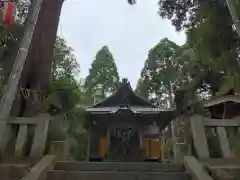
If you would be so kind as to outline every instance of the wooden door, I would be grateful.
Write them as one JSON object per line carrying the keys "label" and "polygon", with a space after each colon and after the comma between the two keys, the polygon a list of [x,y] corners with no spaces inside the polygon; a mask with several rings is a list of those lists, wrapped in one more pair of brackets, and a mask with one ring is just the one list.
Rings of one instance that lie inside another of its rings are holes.
{"label": "wooden door", "polygon": [[144,138],[143,141],[143,154],[144,158],[149,159],[159,159],[161,156],[161,141],[158,139],[148,138]]}

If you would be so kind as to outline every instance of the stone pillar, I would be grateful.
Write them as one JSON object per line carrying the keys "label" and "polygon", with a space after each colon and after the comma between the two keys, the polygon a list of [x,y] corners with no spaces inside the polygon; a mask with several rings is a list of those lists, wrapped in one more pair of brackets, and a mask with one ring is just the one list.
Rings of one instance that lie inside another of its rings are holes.
{"label": "stone pillar", "polygon": [[31,157],[34,161],[39,159],[40,158],[41,158],[44,153],[46,145],[47,138],[48,132],[49,124],[51,117],[47,114],[42,114],[41,116],[40,114],[37,120],[39,122],[36,125],[34,134],[33,143],[31,151]]}
{"label": "stone pillar", "polygon": [[210,156],[208,147],[207,142],[205,131],[205,128],[203,123],[203,119],[204,117],[197,115],[190,117],[190,119],[191,129],[193,137],[194,144],[196,151],[198,157],[201,158],[209,158]]}
{"label": "stone pillar", "polygon": [[6,121],[0,121],[0,161],[2,161],[4,157],[5,151],[6,146],[11,137],[11,126],[6,123]]}
{"label": "stone pillar", "polygon": [[16,141],[15,147],[15,151],[14,153],[16,157],[21,157],[23,154],[23,149],[25,144],[27,140],[27,128],[28,130],[27,124],[22,124],[24,125],[20,125]]}
{"label": "stone pillar", "polygon": [[217,127],[217,131],[220,143],[220,145],[222,152],[224,158],[230,158],[231,156],[231,152],[229,143],[225,128],[226,127]]}

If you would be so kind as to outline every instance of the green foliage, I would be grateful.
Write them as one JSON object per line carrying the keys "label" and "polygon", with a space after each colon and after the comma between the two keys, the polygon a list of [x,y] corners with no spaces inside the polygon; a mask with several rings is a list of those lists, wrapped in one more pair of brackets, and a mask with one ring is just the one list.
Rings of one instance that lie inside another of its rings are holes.
{"label": "green foliage", "polygon": [[[196,1],[182,1],[174,0],[170,1],[166,0],[161,0],[163,1],[159,1],[159,13],[161,17],[170,19],[177,30],[181,30],[183,28],[188,28],[195,27],[199,26],[201,22],[203,22],[209,17],[217,18],[220,19],[216,22],[212,21],[214,23],[218,23],[223,20],[226,18],[230,19],[226,25],[227,26],[232,23],[232,19],[231,19],[229,11],[225,0],[215,1],[202,0]],[[218,11],[218,14],[215,14],[214,12]],[[224,19],[221,19],[222,16]],[[239,7],[235,8],[238,9]]]}
{"label": "green foliage", "polygon": [[222,83],[222,85],[219,89],[218,93],[215,95],[219,95],[226,94],[233,88],[234,88],[234,77],[230,75],[229,75],[225,77],[224,78],[224,79]]}
{"label": "green foliage", "polygon": [[[192,48],[196,56],[197,66],[200,71],[196,71],[199,82],[205,90],[208,85],[212,95],[226,93],[228,89],[226,88],[231,84],[229,88],[238,86],[239,82],[240,67],[238,63],[239,55],[239,38],[235,30],[232,28],[233,22],[231,17],[225,0],[217,1],[208,1],[204,0],[196,1],[179,1],[175,0],[171,1],[164,0],[159,2],[160,11],[160,15],[164,18],[170,19],[177,30],[186,29],[187,31],[187,38],[188,46]],[[240,8],[240,3],[235,3],[236,12]],[[234,84],[231,83],[234,78]],[[233,77],[229,78],[229,76]],[[230,82],[226,81],[230,80]]]}
{"label": "green foliage", "polygon": [[73,49],[67,45],[66,41],[63,39],[59,37],[57,37],[54,50],[53,70],[53,79],[60,78],[60,77],[73,78],[79,71],[79,65],[74,55],[73,54]]}
{"label": "green foliage", "polygon": [[[180,48],[180,54],[171,59],[167,67],[151,77],[150,82],[146,81],[143,77],[144,72],[141,73],[141,77],[138,84],[137,91],[143,90],[146,95],[146,87],[150,88],[154,87],[150,84],[153,82],[155,87],[161,94],[166,93],[166,89],[172,86],[173,91],[184,90],[179,93],[183,97],[179,107],[184,107],[183,103],[185,103],[186,108],[195,101],[198,101],[197,95],[204,94],[205,97],[227,94],[231,89],[239,86],[240,80],[239,78],[240,68],[238,61],[239,57],[239,39],[237,36],[236,31],[232,28],[233,22],[225,1],[208,1],[204,0],[196,1],[180,1],[174,0],[172,1],[164,0],[159,2],[159,13],[161,17],[170,19],[177,30],[185,29],[187,33],[187,44]],[[239,3],[234,4],[237,11],[240,7]],[[203,110],[204,107],[195,107]],[[168,81],[172,82],[166,86]],[[196,112],[194,107],[192,113]],[[200,106],[197,102],[195,106]],[[166,100],[162,103],[165,104]],[[190,95],[191,93],[196,95]]]}
{"label": "green foliage", "polygon": [[[238,62],[239,58],[239,38],[233,27],[232,17],[230,15],[228,7],[225,0],[215,1],[199,0],[201,1],[182,1],[174,0],[170,1],[166,0],[161,0],[159,3],[159,13],[162,18],[166,18],[172,21],[172,23],[178,31],[185,29],[187,32],[187,47],[192,49],[195,55],[194,60],[190,62],[192,68],[186,70],[191,79],[190,90],[196,91],[207,92],[212,95],[222,95],[228,93],[231,88],[238,88],[240,81],[239,79],[240,67]],[[233,0],[238,17],[239,15],[240,4]]]}
{"label": "green foliage", "polygon": [[[139,80],[136,91],[139,94],[154,101],[158,105],[166,107],[169,107],[169,101],[173,101],[171,105],[176,107],[180,117],[175,123],[177,128],[176,132],[177,132],[176,136],[185,142],[191,143],[191,132],[189,131],[190,127],[186,120],[189,115],[198,114],[209,115],[208,110],[207,112],[203,105],[199,100],[201,99],[197,96],[203,92],[208,92],[208,88],[212,86],[212,85],[203,80],[208,77],[202,71],[203,67],[196,58],[196,56],[193,49],[189,48],[187,45],[179,46],[165,38],[158,43],[155,47],[150,50]],[[166,145],[166,150],[171,152],[172,146],[171,138]]]}
{"label": "green foliage", "polygon": [[164,146],[164,152],[169,152],[169,153],[173,151],[173,147],[174,141],[172,138],[169,138],[166,142]]}
{"label": "green foliage", "polygon": [[[86,97],[85,96],[85,90],[83,86],[82,82],[77,82],[76,77],[79,71],[79,65],[73,53],[72,48],[68,46],[65,40],[59,37],[57,37],[54,50],[54,56],[52,72],[53,80],[53,85],[52,90],[54,97],[57,101],[56,103],[60,104],[61,109],[61,113],[65,115],[69,125],[68,132],[69,136],[75,140],[77,144],[73,148],[71,153],[75,158],[80,159],[86,156],[87,140],[87,133],[84,127],[85,120],[84,115],[84,105]],[[82,149],[75,148],[81,145]]]}
{"label": "green foliage", "polygon": [[87,93],[87,94],[91,100],[92,103],[94,103],[94,99],[96,100],[100,100],[104,99],[107,95],[115,90],[115,87],[116,83],[119,83],[119,76],[117,70],[116,64],[115,64],[113,56],[109,50],[108,47],[105,46],[100,49],[96,55],[95,59],[92,64],[85,82],[85,86]]}
{"label": "green foliage", "polygon": [[136,92],[145,97],[150,98],[155,97],[157,98],[161,96],[162,99],[157,99],[154,101],[162,101],[162,105],[166,104],[166,98],[173,92],[173,88],[180,85],[179,84],[182,80],[183,75],[181,69],[178,58],[182,51],[182,48],[166,38],[160,41],[155,47],[150,50],[139,80]]}
{"label": "green foliage", "polygon": [[84,115],[85,111],[85,109],[80,106],[76,106],[72,111],[69,111],[71,112],[67,114],[67,117],[71,120],[72,124],[71,122],[69,129],[70,134],[72,134],[72,136],[78,140],[82,140],[77,138],[78,136],[79,138],[82,134],[86,133],[86,130],[82,127],[84,127],[85,119]]}
{"label": "green foliage", "polygon": [[[137,94],[138,94],[146,99],[150,98],[149,97],[149,86],[150,82],[148,78],[144,77],[141,77],[138,81],[137,85],[136,90],[135,90]],[[143,75],[143,71],[141,74]]]}
{"label": "green foliage", "polygon": [[53,90],[59,99],[63,112],[67,112],[73,109],[80,102],[83,91],[83,89],[81,85],[76,80],[74,76],[75,74],[79,72],[79,65],[74,55],[73,56],[73,51],[71,47],[68,46],[65,40],[59,37],[58,36],[55,43],[54,52],[54,57],[52,69],[53,83]]}
{"label": "green foliage", "polygon": [[85,114],[85,109],[80,106],[77,106],[70,112],[67,115],[67,117],[69,121],[69,134],[76,140],[77,144],[76,152],[75,157],[78,160],[82,160],[86,157],[88,144],[88,134],[85,128],[84,127],[85,121],[84,112]]}
{"label": "green foliage", "polygon": [[56,79],[53,84],[53,93],[54,91],[57,95],[57,96],[59,99],[62,109],[63,112],[67,112],[73,109],[76,105],[80,103],[81,98],[82,94],[80,85],[79,85],[75,79],[72,79],[64,77],[59,77],[61,78]]}

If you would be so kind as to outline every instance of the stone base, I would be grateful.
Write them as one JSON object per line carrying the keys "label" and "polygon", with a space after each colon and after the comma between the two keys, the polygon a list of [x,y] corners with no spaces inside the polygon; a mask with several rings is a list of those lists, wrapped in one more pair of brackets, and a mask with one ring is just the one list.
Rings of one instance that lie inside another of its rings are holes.
{"label": "stone base", "polygon": [[68,160],[69,152],[70,147],[69,140],[64,140],[66,141],[52,141],[51,144],[49,153],[52,154],[56,155],[57,162],[58,161]]}
{"label": "stone base", "polygon": [[55,141],[51,142],[50,152],[48,153],[56,155],[56,160],[61,161],[61,160],[65,160],[66,159],[65,146],[65,142],[63,141]]}

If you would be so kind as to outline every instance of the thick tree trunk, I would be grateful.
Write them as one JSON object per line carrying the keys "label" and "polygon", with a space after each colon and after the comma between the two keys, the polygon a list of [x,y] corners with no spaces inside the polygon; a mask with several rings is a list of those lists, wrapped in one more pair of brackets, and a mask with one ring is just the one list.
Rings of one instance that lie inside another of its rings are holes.
{"label": "thick tree trunk", "polygon": [[44,0],[42,10],[41,10],[35,33],[33,38],[31,52],[30,50],[28,58],[31,62],[31,68],[30,73],[32,77],[33,81],[31,83],[31,88],[42,90],[46,90],[51,80],[51,73],[53,58],[53,50],[56,37],[61,9],[63,0]]}
{"label": "thick tree trunk", "polygon": [[[51,75],[53,56],[53,51],[54,45],[56,38],[59,20],[60,15],[63,2],[63,0],[44,0],[42,6],[38,19],[31,43],[30,49],[28,54],[27,59],[22,76],[20,83],[21,88],[31,89],[41,91],[47,91],[49,86],[51,82]],[[17,106],[12,110],[16,112],[13,113],[20,116],[33,116],[37,114],[40,110],[37,104],[32,103],[31,96],[28,102],[23,97],[20,102],[16,102]],[[29,94],[32,96],[34,94]]]}

